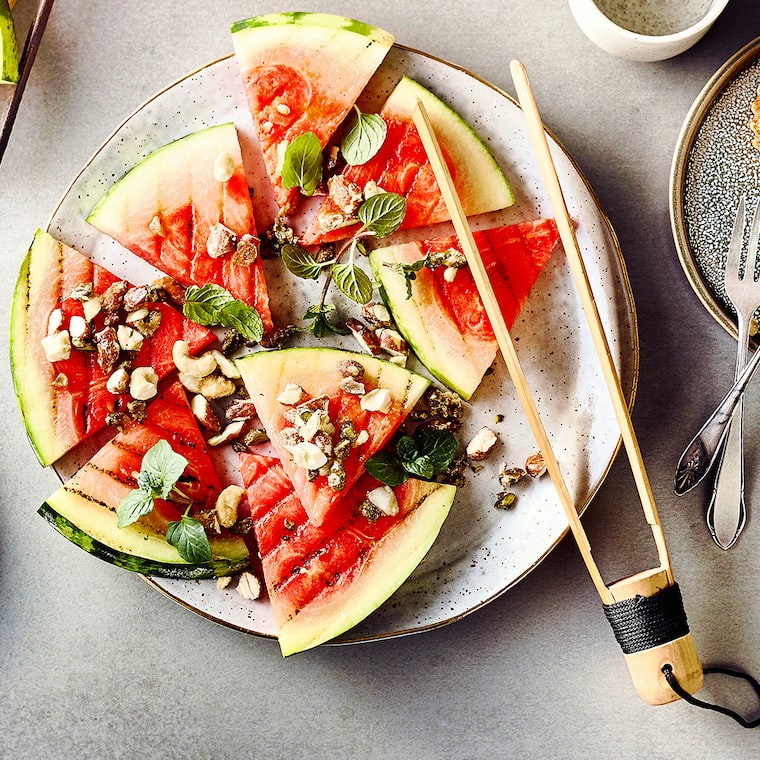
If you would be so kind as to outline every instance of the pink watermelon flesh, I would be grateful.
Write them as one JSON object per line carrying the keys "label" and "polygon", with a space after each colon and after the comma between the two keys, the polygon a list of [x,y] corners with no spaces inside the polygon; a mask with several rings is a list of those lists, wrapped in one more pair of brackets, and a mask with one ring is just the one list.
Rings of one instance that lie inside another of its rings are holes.
{"label": "pink watermelon flesh", "polygon": [[188,514],[206,524],[213,553],[215,546],[223,551],[235,547],[235,554],[246,554],[243,539],[227,530],[211,526],[215,503],[222,486],[182,387],[178,382],[174,382],[148,406],[146,419],[142,422],[127,421],[121,430],[46,501],[51,507],[88,535],[115,550],[162,561],[180,562],[176,550],[165,541],[167,522],[181,519],[186,505],[156,498],[153,511],[141,517],[132,525],[119,529],[116,523],[116,510],[122,498],[138,486],[136,477],[141,468],[144,454],[160,440],[166,440],[174,451],[187,459],[188,463],[176,486],[193,502]]}
{"label": "pink watermelon flesh", "polygon": [[[445,265],[432,269],[425,267],[418,271],[412,285],[413,298],[409,302],[400,274],[389,269],[387,264],[414,264],[432,253],[452,249],[461,252],[461,247],[455,235],[377,248],[370,256],[375,276],[382,284],[399,329],[416,352],[418,357],[437,378],[468,400],[497,354],[496,340],[468,266],[460,269],[451,282],[445,276]],[[552,219],[543,219],[473,232],[473,236],[484,263],[508,328],[512,327],[540,274],[548,262],[559,240],[556,224]]]}
{"label": "pink watermelon flesh", "polygon": [[[62,328],[66,329],[73,315],[84,315],[82,302],[69,296],[76,286],[92,283],[94,293],[100,295],[119,279],[105,269],[43,232],[38,232],[21,275],[14,300],[11,353],[15,384],[28,432],[43,465],[52,463],[83,440],[105,426],[107,414],[124,410],[131,399],[128,393],[112,394],[106,387],[107,377],[97,360],[96,352],[72,349],[69,359],[50,363],[40,342],[47,335],[49,315],[57,308],[64,313]],[[142,347],[133,360],[132,367],[153,366],[160,380],[176,369],[172,359],[172,345],[179,339],[186,340],[192,353],[197,353],[217,340],[213,332],[186,319],[166,303],[148,303],[147,307],[161,312],[160,326],[152,337],[144,339]],[[105,309],[91,320],[93,334],[103,328],[105,315]],[[122,309],[119,321],[123,323],[124,313]]]}
{"label": "pink watermelon flesh", "polygon": [[[346,166],[341,173],[343,180],[353,185],[356,191],[363,192],[374,183],[382,191],[405,196],[407,212],[399,229],[417,228],[448,220],[450,216],[413,119],[413,112],[418,100],[424,102],[437,134],[441,149],[465,213],[473,215],[507,207],[515,201],[506,178],[481,140],[462,118],[432,93],[410,78],[404,76],[379,111],[387,126],[387,134],[379,152],[363,164]],[[302,235],[303,245],[319,244],[349,237],[358,229],[357,224],[351,224],[329,193],[316,215]],[[340,226],[331,230],[333,218]]]}
{"label": "pink watermelon flesh", "polygon": [[[429,385],[426,379],[393,364],[366,355],[329,348],[315,347],[253,353],[237,362],[247,390],[274,449],[282,461],[283,466],[312,522],[319,526],[347,494],[363,472],[365,461],[384,446]],[[356,433],[366,431],[367,439],[361,445],[353,446],[342,463],[345,473],[345,484],[337,490],[330,486],[327,474],[313,473],[297,463],[288,446],[286,434],[295,431],[293,414],[300,405],[311,405],[313,401],[320,408],[326,406],[327,416],[334,429],[330,437],[333,449],[340,440],[341,425],[351,422]],[[367,394],[378,387],[390,391],[391,404],[388,411],[368,411],[361,408],[361,397],[342,390],[340,386],[343,378],[338,369],[339,361],[348,359],[359,363],[366,369],[362,380]],[[277,399],[289,383],[304,390],[303,400],[296,407],[282,403]]]}
{"label": "pink watermelon flesh", "polygon": [[394,42],[392,36],[381,30],[340,17],[314,13],[274,14],[234,24],[232,37],[258,139],[280,211],[285,216],[296,211],[301,195],[298,188],[284,188],[280,171],[283,147],[305,132],[315,133],[324,149]]}
{"label": "pink watermelon flesh", "polygon": [[[288,654],[307,646],[313,646],[344,631],[358,621],[354,605],[356,589],[351,593],[352,586],[365,583],[364,596],[369,608],[358,613],[359,619],[381,603],[415,566],[404,568],[404,576],[391,581],[392,587],[370,602],[375,583],[383,584],[383,578],[370,580],[384,549],[430,493],[445,489],[453,499],[453,487],[411,479],[394,490],[399,504],[399,513],[393,516],[383,515],[372,522],[359,510],[369,491],[381,484],[366,473],[356,484],[350,494],[320,527],[311,523],[278,459],[241,452],[240,465],[268,593],[284,652]],[[419,537],[420,542],[431,542],[434,536]]]}
{"label": "pink watermelon flesh", "polygon": [[[234,124],[224,124],[195,132],[150,154],[119,180],[99,202],[88,217],[90,223],[157,268],[186,286],[212,283],[225,288],[235,297],[255,307],[262,319],[266,332],[273,328],[265,277],[260,256],[252,263],[239,263],[232,252],[218,257],[210,254],[207,245],[212,228],[220,224],[232,231],[238,240],[245,235],[257,236],[251,200],[236,130]],[[218,180],[217,164],[220,157],[229,157],[234,167],[231,176],[223,181]]]}

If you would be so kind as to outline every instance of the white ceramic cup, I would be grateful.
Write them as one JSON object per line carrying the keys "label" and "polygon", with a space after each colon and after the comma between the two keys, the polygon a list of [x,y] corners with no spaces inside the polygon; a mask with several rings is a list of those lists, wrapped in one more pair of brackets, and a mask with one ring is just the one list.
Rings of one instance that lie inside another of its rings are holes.
{"label": "white ceramic cup", "polygon": [[570,9],[579,27],[598,47],[615,56],[636,61],[658,61],[673,57],[688,49],[704,36],[727,5],[727,0],[615,0],[569,0]]}

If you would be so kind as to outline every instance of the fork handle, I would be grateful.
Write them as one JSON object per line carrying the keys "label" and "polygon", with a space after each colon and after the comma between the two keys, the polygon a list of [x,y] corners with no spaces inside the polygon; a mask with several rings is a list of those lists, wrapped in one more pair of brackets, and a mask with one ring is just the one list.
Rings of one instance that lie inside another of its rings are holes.
{"label": "fork handle", "polygon": [[[738,538],[746,522],[746,509],[744,491],[743,403],[740,397],[729,423],[729,428],[724,439],[717,468],[711,497],[706,516],[706,523],[715,543],[724,550],[731,548]],[[750,326],[749,320],[739,313],[737,327],[737,352],[735,378],[740,375],[747,363]]]}
{"label": "fork handle", "polygon": [[746,511],[744,491],[743,418],[743,401],[739,401],[735,411],[721,452],[711,497],[706,516],[706,522],[714,541],[720,548],[727,550],[734,545],[746,522]]}

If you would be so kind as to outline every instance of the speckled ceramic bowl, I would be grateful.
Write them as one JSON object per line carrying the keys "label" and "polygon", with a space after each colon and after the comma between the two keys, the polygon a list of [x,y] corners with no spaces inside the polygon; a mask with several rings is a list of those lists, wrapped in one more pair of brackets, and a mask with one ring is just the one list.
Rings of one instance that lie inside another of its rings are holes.
{"label": "speckled ceramic bowl", "polygon": [[637,61],[658,61],[673,57],[687,50],[703,37],[727,5],[728,0],[569,0],[569,6],[578,25],[596,45],[615,56]]}
{"label": "speckled ceramic bowl", "polygon": [[760,197],[760,151],[752,146],[753,134],[748,124],[752,115],[751,104],[757,96],[760,83],[760,36],[740,50],[715,73],[695,100],[685,120],[674,152],[670,190],[670,211],[673,233],[680,261],[694,290],[707,309],[726,330],[735,335],[734,311],[726,294],[724,285],[727,250],[739,198],[745,196],[748,208],[753,208]]}

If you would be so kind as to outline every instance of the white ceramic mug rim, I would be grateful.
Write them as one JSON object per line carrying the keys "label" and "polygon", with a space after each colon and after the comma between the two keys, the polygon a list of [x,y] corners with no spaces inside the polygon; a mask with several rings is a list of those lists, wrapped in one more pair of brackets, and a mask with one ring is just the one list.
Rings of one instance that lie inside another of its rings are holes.
{"label": "white ceramic mug rim", "polygon": [[601,11],[595,0],[575,0],[579,2],[585,4],[590,11],[598,15],[598,21],[610,30],[630,40],[649,45],[657,45],[685,40],[711,26],[727,5],[730,0],[714,0],[707,12],[699,21],[687,28],[667,35],[647,35],[632,31],[615,23]]}

